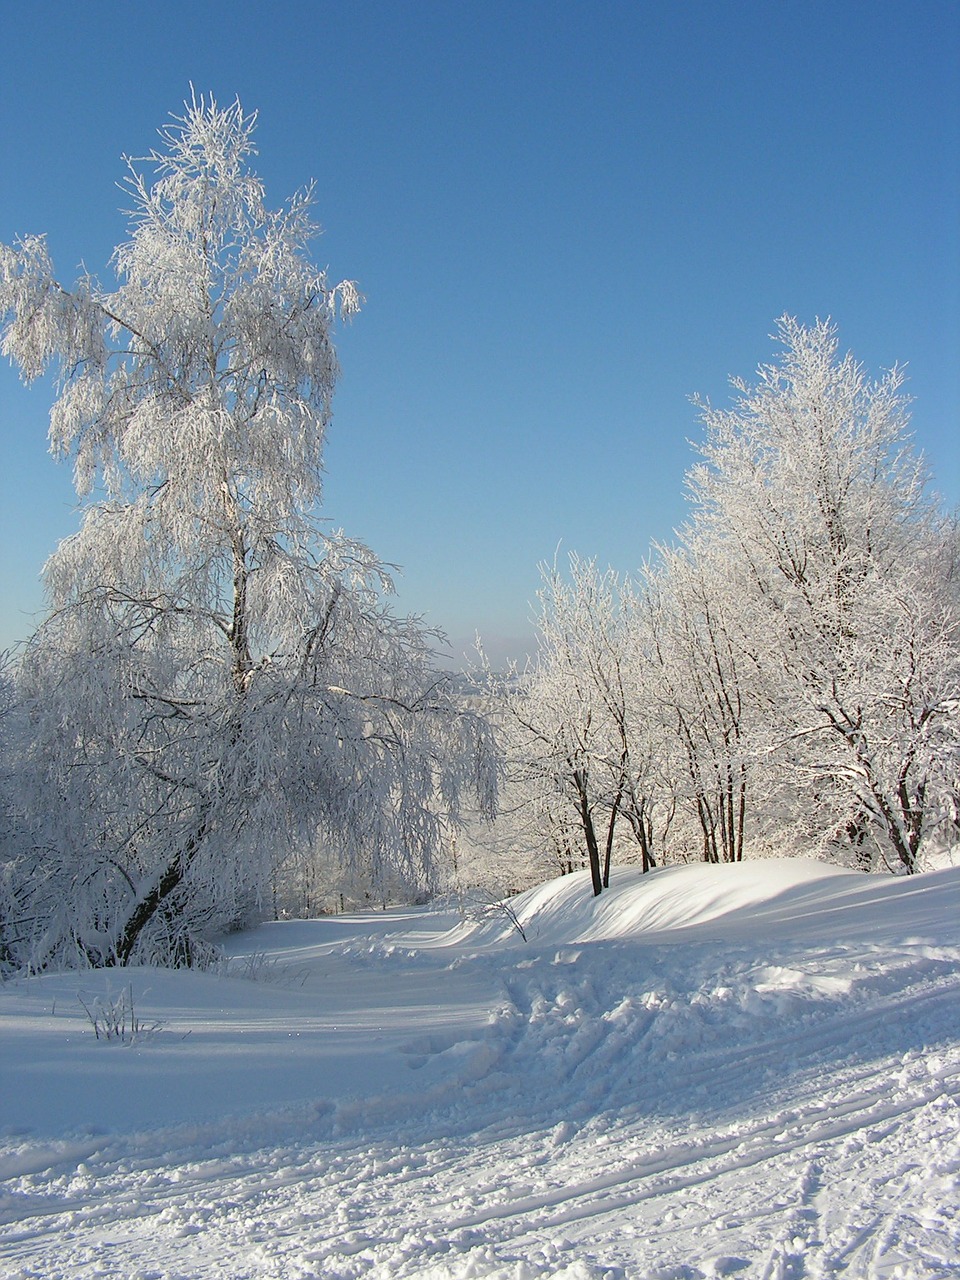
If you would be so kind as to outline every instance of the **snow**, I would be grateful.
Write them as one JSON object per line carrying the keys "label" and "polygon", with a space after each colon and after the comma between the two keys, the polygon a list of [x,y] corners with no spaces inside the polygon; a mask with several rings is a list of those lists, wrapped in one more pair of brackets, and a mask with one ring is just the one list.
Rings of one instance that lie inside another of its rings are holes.
{"label": "snow", "polygon": [[[960,1276],[960,867],[907,878],[870,877],[793,859],[614,873],[611,891],[593,900],[586,875],[566,877],[512,900],[526,943],[505,912],[475,924],[431,908],[270,924],[224,940],[231,959],[219,974],[146,969],[45,975],[0,986],[0,1274],[12,1280],[111,1277],[133,1280],[289,1280],[414,1277],[424,1280],[560,1280],[848,1277],[894,1280]],[[128,988],[143,1029],[131,1044],[98,1039],[78,999],[112,1001]]]}

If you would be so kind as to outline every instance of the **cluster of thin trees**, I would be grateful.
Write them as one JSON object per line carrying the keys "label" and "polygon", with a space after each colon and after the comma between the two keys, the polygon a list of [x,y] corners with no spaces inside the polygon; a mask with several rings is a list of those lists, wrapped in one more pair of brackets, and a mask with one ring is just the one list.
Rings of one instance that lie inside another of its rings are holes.
{"label": "cluster of thin trees", "polygon": [[436,882],[439,856],[455,864],[462,813],[492,817],[501,790],[509,883],[532,850],[545,873],[589,864],[599,893],[613,857],[636,857],[645,869],[671,859],[740,860],[748,849],[838,851],[860,865],[916,869],[926,849],[955,838],[958,818],[960,607],[958,523],[942,514],[909,441],[899,373],[871,383],[851,357],[840,358],[833,329],[781,321],[782,356],[724,412],[702,405],[707,440],[688,480],[694,511],[676,546],[658,548],[638,577],[625,579],[574,557],[568,574],[547,570],[540,602],[540,659],[524,673],[493,681],[492,716],[434,665],[435,635],[389,609],[390,575],[370,549],[321,520],[323,448],[338,371],[332,331],[361,301],[351,281],[332,286],[310,261],[312,191],[271,212],[250,162],[254,117],[195,98],[167,130],[145,173],[130,163],[131,228],[114,255],[112,289],[88,275],[69,288],[59,283],[42,236],[0,247],[0,347],[28,380],[55,373],[50,448],[73,463],[82,522],[44,566],[48,615],[20,652],[0,666],[0,970],[68,964],[197,963],[208,937],[279,893],[309,912],[339,883],[382,899]]}
{"label": "cluster of thin trees", "polygon": [[675,545],[657,547],[642,572],[628,579],[573,556],[568,571],[546,567],[539,609],[540,657],[521,675],[495,683],[497,715],[508,748],[509,772],[504,808],[521,840],[552,851],[555,868],[591,867],[595,893],[606,883],[611,857],[636,859],[645,868],[672,860],[739,861],[747,852],[824,854],[861,867],[916,871],[926,854],[956,842],[960,812],[960,542],[957,519],[943,514],[910,438],[900,371],[871,382],[851,355],[841,356],[831,324],[805,327],[786,317],[780,323],[781,359],[760,371],[755,386],[735,381],[733,406],[722,410],[700,404],[706,439],[686,479],[693,510]]}

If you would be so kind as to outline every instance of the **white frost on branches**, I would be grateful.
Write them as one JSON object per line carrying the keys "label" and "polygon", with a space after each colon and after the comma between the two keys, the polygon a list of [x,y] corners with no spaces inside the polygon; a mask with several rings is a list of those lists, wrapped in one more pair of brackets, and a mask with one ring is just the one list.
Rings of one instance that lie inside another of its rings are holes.
{"label": "white frost on branches", "polygon": [[568,582],[549,570],[541,602],[539,661],[519,682],[500,691],[510,727],[511,778],[526,791],[528,809],[547,815],[551,839],[598,872],[598,850],[649,860],[739,861],[748,850],[819,851],[861,866],[916,870],[926,852],[957,839],[960,802],[960,528],[930,494],[926,467],[911,445],[900,370],[871,382],[852,356],[839,356],[836,332],[828,322],[805,327],[786,316],[780,323],[781,361],[761,368],[755,386],[736,380],[731,409],[699,404],[707,435],[687,482],[694,510],[675,547],[658,547],[636,583],[572,558]]}
{"label": "white frost on branches", "polygon": [[28,960],[39,965],[67,957],[91,963],[125,962],[137,955],[188,961],[202,932],[230,921],[291,851],[318,841],[348,862],[364,861],[372,877],[427,881],[444,824],[456,822],[467,791],[486,813],[494,806],[498,765],[486,725],[432,668],[430,635],[413,619],[396,618],[383,603],[391,577],[370,549],[320,522],[323,447],[339,370],[332,339],[334,321],[357,312],[360,298],[352,281],[331,286],[310,262],[312,188],[299,193],[278,213],[266,210],[261,182],[249,168],[255,117],[196,98],[162,134],[164,148],[148,156],[149,175],[128,161],[133,208],[129,239],[114,251],[115,290],[86,277],[70,291],[58,284],[42,237],[0,249],[2,349],[30,380],[54,364],[59,386],[49,425],[52,452],[72,459],[83,511],[80,529],[57,548],[44,569],[51,612],[22,657],[20,687],[34,727],[22,778],[29,837],[20,856],[35,926]]}

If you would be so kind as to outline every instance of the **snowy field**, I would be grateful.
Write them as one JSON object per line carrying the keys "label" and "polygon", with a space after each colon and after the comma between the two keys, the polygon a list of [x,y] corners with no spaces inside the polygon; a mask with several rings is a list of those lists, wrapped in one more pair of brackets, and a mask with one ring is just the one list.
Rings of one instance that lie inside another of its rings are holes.
{"label": "snowy field", "polygon": [[[227,973],[131,971],[43,976],[0,986],[0,1276],[142,1280],[429,1277],[433,1280],[635,1277],[644,1280],[960,1277],[960,867],[906,879],[861,876],[798,860],[617,873],[611,892],[594,901],[585,876],[568,877],[515,900],[527,942],[504,916],[473,925],[428,909],[274,924],[229,939]],[[141,1031],[132,1045],[98,1039],[79,1001],[115,1000],[129,983]]]}

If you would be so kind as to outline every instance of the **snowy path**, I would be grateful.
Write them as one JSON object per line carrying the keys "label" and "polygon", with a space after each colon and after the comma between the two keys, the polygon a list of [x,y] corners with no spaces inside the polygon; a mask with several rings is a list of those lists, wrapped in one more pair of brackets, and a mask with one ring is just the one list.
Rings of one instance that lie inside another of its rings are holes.
{"label": "snowy path", "polygon": [[[149,1127],[150,1091],[136,1072],[176,1035],[172,1022],[143,1048],[75,1043],[63,1056],[62,1086],[69,1094],[71,1061],[120,1063],[144,1122],[84,1135],[82,1126],[44,1131],[39,1102],[33,1130],[0,1141],[0,1272],[4,1277],[269,1280],[427,1278],[695,1280],[730,1275],[751,1279],[960,1277],[960,873],[943,873],[908,900],[887,889],[850,908],[842,941],[827,927],[842,893],[862,894],[861,878],[813,879],[786,894],[791,910],[743,906],[724,893],[706,910],[704,889],[686,881],[693,926],[672,917],[659,933],[648,926],[654,908],[663,921],[683,870],[644,887],[646,903],[630,906],[624,881],[617,929],[559,899],[529,905],[531,944],[486,930],[446,932],[448,922],[343,922],[335,940],[320,922],[263,929],[245,945],[273,947],[306,974],[298,988],[185,975],[152,975],[168,1011],[196,1011],[197,1023],[169,1060],[206,1069],[204,1025],[214,1026],[226,1076],[243,1071],[226,1052],[264,1021],[264,1002],[288,1033],[309,1008],[319,1026],[347,1025],[347,1053],[326,1076],[326,1093],[307,1081],[296,1049],[285,1061],[274,1027],[275,1079],[252,1057],[261,1102]],[[8,994],[19,1016],[73,976],[36,981]],[[226,996],[253,987],[231,1033],[213,1016]],[[776,900],[770,873],[754,873],[753,899]]]}

